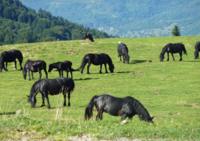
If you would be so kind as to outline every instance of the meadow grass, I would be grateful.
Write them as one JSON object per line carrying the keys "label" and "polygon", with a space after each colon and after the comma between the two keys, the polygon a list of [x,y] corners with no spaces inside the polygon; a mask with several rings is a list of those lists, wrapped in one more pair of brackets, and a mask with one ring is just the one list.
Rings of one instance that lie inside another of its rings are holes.
{"label": "meadow grass", "polygon": [[[73,62],[73,68],[79,68],[83,56],[87,53],[99,53],[104,52],[109,54],[113,60],[115,67],[115,73],[111,74],[99,74],[99,67],[95,66],[91,66],[90,74],[74,72],[75,88],[71,97],[71,107],[63,107],[63,95],[49,96],[52,109],[45,107],[40,108],[41,100],[41,95],[37,94],[37,107],[32,109],[27,101],[27,96],[33,83],[39,76],[35,74],[35,80],[29,81],[25,81],[22,76],[22,72],[14,70],[14,63],[10,63],[8,67],[9,71],[0,73],[0,140],[20,140],[24,138],[31,140],[40,140],[44,139],[55,140],[67,140],[71,137],[76,136],[80,137],[85,135],[100,139],[116,139],[122,137],[130,139],[153,140],[200,140],[200,96],[199,92],[200,88],[200,64],[199,60],[195,60],[193,55],[195,42],[200,38],[198,37],[175,37],[123,39],[97,39],[95,43],[77,40],[73,41],[44,42],[40,43],[27,44],[5,45],[0,47],[0,51],[12,49],[20,49],[24,55],[24,62],[28,59],[43,59],[49,64],[57,61],[70,60]],[[105,93],[120,97],[132,96],[141,101],[153,117],[155,115],[154,124],[149,124],[139,120],[137,116],[132,119],[128,124],[120,125],[120,117],[115,117],[105,114],[103,121],[95,121],[95,117],[89,121],[84,121],[84,111],[86,106],[92,97],[92,96]],[[159,55],[162,48],[165,44],[170,42],[181,42],[185,44],[188,52],[187,56],[183,55],[183,62],[178,62],[179,56],[175,55],[176,61],[164,62],[159,62]],[[127,42],[131,58],[131,64],[124,64],[118,59],[116,49],[118,41]],[[49,78],[54,78],[58,77],[58,72],[53,71],[49,74]]]}

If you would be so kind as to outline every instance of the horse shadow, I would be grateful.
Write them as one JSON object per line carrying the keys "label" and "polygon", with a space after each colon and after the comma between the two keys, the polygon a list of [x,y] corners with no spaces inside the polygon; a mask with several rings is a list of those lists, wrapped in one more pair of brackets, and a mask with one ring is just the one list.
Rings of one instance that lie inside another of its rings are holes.
{"label": "horse shadow", "polygon": [[87,80],[100,79],[98,78],[92,78],[86,77],[88,78],[84,78],[74,79],[74,81],[83,81]]}
{"label": "horse shadow", "polygon": [[200,61],[200,60],[192,60],[184,61],[183,59],[183,62],[186,62],[191,63],[189,62],[199,63]]}
{"label": "horse shadow", "polygon": [[0,115],[15,115],[17,113],[15,112],[1,112]]}
{"label": "horse shadow", "polygon": [[151,60],[131,60],[130,64],[137,64],[149,62],[150,63],[153,61]]}
{"label": "horse shadow", "polygon": [[115,73],[119,74],[127,74],[132,72],[134,71],[120,71]]}

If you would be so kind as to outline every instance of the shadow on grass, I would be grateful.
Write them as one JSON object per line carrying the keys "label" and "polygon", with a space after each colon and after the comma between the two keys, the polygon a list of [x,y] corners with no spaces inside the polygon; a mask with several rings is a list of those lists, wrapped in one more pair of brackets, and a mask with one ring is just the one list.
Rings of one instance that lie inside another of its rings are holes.
{"label": "shadow on grass", "polygon": [[136,64],[148,62],[151,63],[153,61],[151,60],[133,60],[129,63],[132,64]]}
{"label": "shadow on grass", "polygon": [[89,78],[84,78],[74,79],[74,81],[82,81],[89,80],[100,79],[98,78],[91,78],[87,77]]}
{"label": "shadow on grass", "polygon": [[15,115],[17,113],[15,112],[1,112],[0,115]]}
{"label": "shadow on grass", "polygon": [[135,72],[133,71],[120,71],[115,73],[119,74],[125,74]]}
{"label": "shadow on grass", "polygon": [[183,62],[192,62],[199,63],[200,61],[200,60],[192,60],[184,61],[183,59]]}

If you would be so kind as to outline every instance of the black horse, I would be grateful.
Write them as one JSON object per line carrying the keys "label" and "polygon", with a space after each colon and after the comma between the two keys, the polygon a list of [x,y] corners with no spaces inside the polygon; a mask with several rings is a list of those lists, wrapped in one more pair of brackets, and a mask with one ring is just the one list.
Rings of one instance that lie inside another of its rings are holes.
{"label": "black horse", "polygon": [[140,119],[149,122],[153,122],[153,116],[152,118],[147,110],[139,101],[132,97],[128,96],[129,97],[119,98],[115,97],[110,95],[104,94],[99,96],[94,96],[91,100],[87,106],[85,110],[85,120],[89,120],[92,117],[93,113],[93,107],[95,106],[97,110],[96,120],[102,120],[103,118],[103,112],[105,112],[113,116],[120,116],[122,121],[123,121],[127,118],[131,120],[133,116],[138,115]]}
{"label": "black horse", "polygon": [[103,53],[99,54],[94,54],[90,53],[88,54],[87,54],[83,57],[82,62],[82,63],[79,69],[81,69],[81,73],[83,73],[84,69],[86,64],[88,64],[87,68],[87,72],[88,74],[90,73],[89,70],[91,64],[98,65],[100,65],[100,73],[102,73],[102,65],[106,66],[105,67],[105,72],[108,73],[107,68],[107,64],[109,65],[109,69],[112,74],[114,71],[114,66],[112,62],[112,60],[108,54]]}
{"label": "black horse", "polygon": [[59,76],[62,77],[63,77],[63,72],[66,71],[67,77],[68,79],[68,73],[72,74],[71,75],[71,78],[73,78],[73,71],[77,71],[76,70],[72,68],[72,62],[71,61],[67,61],[67,60],[63,62],[59,62],[53,63],[49,65],[49,69],[48,72],[50,72],[54,69],[55,69],[59,72]]}
{"label": "black horse", "polygon": [[165,45],[162,50],[160,54],[160,61],[163,61],[164,60],[164,56],[167,51],[167,61],[169,61],[169,53],[171,53],[173,59],[175,62],[175,59],[173,53],[179,53],[180,57],[180,60],[178,61],[182,61],[182,52],[187,55],[187,52],[185,48],[184,44],[180,43],[169,43]]}
{"label": "black horse", "polygon": [[44,79],[36,81],[33,85],[30,91],[30,95],[28,96],[28,100],[31,104],[32,107],[35,107],[36,103],[36,94],[40,92],[42,96],[42,103],[41,107],[44,106],[45,106],[45,97],[46,99],[48,104],[48,108],[52,107],[50,105],[50,104],[48,96],[49,94],[52,95],[57,95],[62,92],[64,97],[64,101],[63,106],[66,106],[66,95],[68,92],[68,106],[70,106],[70,95],[73,90],[75,86],[74,81],[72,79],[68,78],[58,78],[56,79]]}
{"label": "black horse", "polygon": [[90,33],[86,33],[84,37],[82,38],[84,39],[88,39],[92,42],[94,42],[94,39],[92,34]]}
{"label": "black horse", "polygon": [[33,74],[33,72],[39,72],[39,78],[40,80],[42,76],[42,72],[41,72],[43,69],[46,75],[46,78],[48,78],[48,75],[46,67],[46,62],[42,60],[27,60],[24,66],[23,71],[23,76],[26,81],[27,72],[28,73],[29,79],[30,80],[31,80],[30,75],[30,73],[31,71],[32,79],[34,79]]}
{"label": "black horse", "polygon": [[7,63],[10,62],[14,62],[15,64],[15,69],[17,69],[17,63],[16,59],[18,60],[20,65],[20,69],[22,70],[22,66],[23,58],[22,52],[20,50],[12,49],[14,50],[4,51],[2,52],[0,56],[0,70],[1,72],[3,68],[5,71],[8,71],[7,67]]}
{"label": "black horse", "polygon": [[200,46],[200,42],[196,42],[195,46],[194,57],[196,59],[200,58],[199,57]]}
{"label": "black horse", "polygon": [[128,49],[127,45],[121,42],[119,42],[117,50],[118,52],[118,56],[120,59],[121,62],[121,55],[123,59],[123,63],[129,63],[130,58],[128,53]]}

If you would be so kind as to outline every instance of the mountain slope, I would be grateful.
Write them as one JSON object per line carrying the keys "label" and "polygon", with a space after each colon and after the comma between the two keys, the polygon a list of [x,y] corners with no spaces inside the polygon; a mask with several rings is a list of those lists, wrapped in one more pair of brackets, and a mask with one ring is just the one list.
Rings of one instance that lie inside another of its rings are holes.
{"label": "mountain slope", "polygon": [[88,0],[84,1],[76,0],[71,1],[69,0],[42,0],[38,1],[30,0],[20,0],[25,4],[35,9],[39,9],[42,8],[52,12],[54,15],[58,15],[87,26],[102,29],[100,30],[106,31],[112,34],[124,36],[141,36],[170,35],[170,32],[173,25],[177,24],[180,28],[183,35],[195,35],[200,33],[200,29],[198,27],[200,24],[199,17],[200,19],[200,13],[198,12],[200,7],[200,0],[187,1],[189,0],[173,0],[175,1],[163,0],[156,1],[150,0],[112,0]]}
{"label": "mountain slope", "polygon": [[51,13],[48,12],[44,10],[40,10],[37,12],[25,6],[18,0],[0,0],[0,44],[22,42],[30,42],[43,41],[62,40],[79,39],[83,38],[83,37],[86,32],[90,32],[96,37],[110,37],[104,32],[102,32],[97,30],[85,28],[84,26],[76,24],[64,19],[64,18],[52,16]]}

